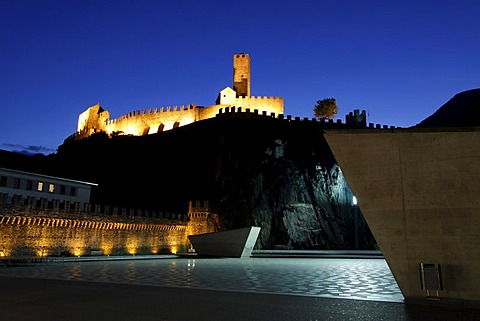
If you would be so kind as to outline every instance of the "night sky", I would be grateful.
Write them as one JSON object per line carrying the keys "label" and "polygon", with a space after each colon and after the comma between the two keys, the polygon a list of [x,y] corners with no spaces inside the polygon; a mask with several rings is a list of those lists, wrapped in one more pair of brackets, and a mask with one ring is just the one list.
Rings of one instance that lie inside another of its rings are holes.
{"label": "night sky", "polygon": [[0,149],[48,153],[54,152],[64,139],[76,131],[78,115],[98,101],[115,118],[133,110],[195,103],[202,106],[213,105],[219,91],[232,84],[232,67],[233,53],[248,52],[251,58],[251,94],[255,96],[280,96],[285,98],[285,114],[311,118],[316,100],[331,97],[336,98],[341,118],[354,109],[364,109],[369,113],[368,122],[404,127],[413,126],[430,115],[457,93],[480,86],[480,0],[432,1],[427,0],[405,1],[280,1],[211,1],[189,0],[177,1],[27,0],[0,0]]}

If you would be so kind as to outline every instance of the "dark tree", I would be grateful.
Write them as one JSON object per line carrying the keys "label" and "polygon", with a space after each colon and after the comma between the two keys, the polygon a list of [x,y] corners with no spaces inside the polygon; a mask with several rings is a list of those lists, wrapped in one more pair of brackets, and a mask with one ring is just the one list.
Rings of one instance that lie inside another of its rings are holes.
{"label": "dark tree", "polygon": [[318,100],[315,105],[313,110],[314,112],[314,116],[319,118],[322,119],[331,119],[335,117],[338,112],[338,109],[335,98],[327,98],[322,100]]}

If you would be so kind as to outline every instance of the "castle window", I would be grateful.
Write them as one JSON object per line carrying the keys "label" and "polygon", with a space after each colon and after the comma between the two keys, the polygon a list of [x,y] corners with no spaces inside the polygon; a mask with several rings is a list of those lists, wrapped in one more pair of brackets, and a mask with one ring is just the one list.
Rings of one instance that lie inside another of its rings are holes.
{"label": "castle window", "polygon": [[245,57],[245,55],[242,55],[242,57]]}
{"label": "castle window", "polygon": [[7,184],[7,177],[5,176],[1,176],[0,179],[0,186],[4,186],[4,188]]}
{"label": "castle window", "polygon": [[13,187],[17,189],[21,188],[20,187],[20,182],[21,182],[20,178],[14,178],[14,185]]}
{"label": "castle window", "polygon": [[49,184],[49,193],[54,193],[55,189],[55,185],[53,184]]}
{"label": "castle window", "polygon": [[70,196],[76,196],[77,192],[75,187],[70,187]]}
{"label": "castle window", "polygon": [[66,191],[66,186],[64,185],[60,185],[60,192],[58,192],[62,195],[65,195]]}
{"label": "castle window", "polygon": [[38,182],[37,187],[37,191],[41,192],[43,191],[43,187],[44,183],[42,182]]}
{"label": "castle window", "polygon": [[27,180],[26,185],[26,190],[33,190],[33,181],[31,180]]}
{"label": "castle window", "polygon": [[235,56],[238,58],[241,56],[239,55]]}

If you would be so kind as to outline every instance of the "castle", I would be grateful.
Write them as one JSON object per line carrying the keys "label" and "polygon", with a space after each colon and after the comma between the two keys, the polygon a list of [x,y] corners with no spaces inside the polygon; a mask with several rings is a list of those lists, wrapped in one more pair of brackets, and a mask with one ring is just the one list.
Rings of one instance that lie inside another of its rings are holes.
{"label": "castle", "polygon": [[86,138],[97,132],[106,132],[109,136],[118,135],[130,135],[139,136],[157,133],[214,117],[225,109],[232,107],[242,110],[258,111],[258,113],[263,113],[280,115],[284,113],[284,99],[280,97],[258,97],[250,95],[250,57],[245,52],[233,55],[233,88],[227,87],[220,91],[215,105],[207,106],[198,106],[194,104],[170,107],[152,108],[134,111],[114,119],[110,119],[110,113],[98,104],[92,106],[79,115],[77,131],[75,139]]}

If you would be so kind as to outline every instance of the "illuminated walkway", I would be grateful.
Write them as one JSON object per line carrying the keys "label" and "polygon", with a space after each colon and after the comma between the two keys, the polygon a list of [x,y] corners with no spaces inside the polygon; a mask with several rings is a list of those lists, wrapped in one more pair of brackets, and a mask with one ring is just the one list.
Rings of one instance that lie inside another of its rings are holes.
{"label": "illuminated walkway", "polygon": [[239,292],[272,293],[290,295],[395,302],[403,302],[403,297],[384,259],[287,258],[214,259],[196,258],[164,258],[166,259],[114,261],[53,263],[27,267],[0,269],[0,275],[35,278],[117,283],[169,287],[204,289]]}

